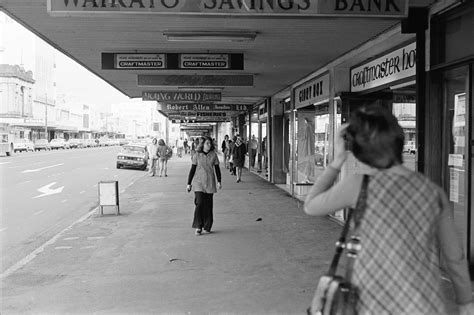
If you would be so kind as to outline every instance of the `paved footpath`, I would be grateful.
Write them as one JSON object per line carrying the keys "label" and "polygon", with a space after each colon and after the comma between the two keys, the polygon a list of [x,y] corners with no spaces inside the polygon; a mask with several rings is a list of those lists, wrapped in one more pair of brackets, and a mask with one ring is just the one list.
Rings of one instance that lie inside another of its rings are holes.
{"label": "paved footpath", "polygon": [[35,258],[2,280],[0,314],[32,313],[78,314],[93,313],[118,314],[144,313],[149,314],[210,314],[223,313],[246,314],[303,314],[311,300],[317,280],[327,269],[333,253],[333,245],[342,227],[326,218],[312,217],[305,215],[299,203],[277,187],[245,171],[241,183],[235,183],[235,178],[223,169],[223,189],[214,196],[214,222],[213,233],[196,237],[191,226],[193,214],[193,194],[184,192],[190,161],[187,155],[184,159],[173,158],[169,164],[169,177],[141,177],[120,196],[121,216],[115,216],[112,209],[106,209],[104,217],[96,213],[68,229],[44,247]]}

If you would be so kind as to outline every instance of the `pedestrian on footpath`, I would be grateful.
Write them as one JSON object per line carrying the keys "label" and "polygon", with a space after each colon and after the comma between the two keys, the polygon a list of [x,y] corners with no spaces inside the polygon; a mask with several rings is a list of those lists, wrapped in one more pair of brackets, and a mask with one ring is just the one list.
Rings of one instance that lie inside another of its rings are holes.
{"label": "pedestrian on footpath", "polygon": [[182,136],[181,138],[177,140],[177,154],[179,158],[182,158],[183,151],[184,149],[184,142]]}
{"label": "pedestrian on footpath", "polygon": [[[233,162],[233,155],[234,145],[234,141],[230,139],[228,142],[227,156],[229,164],[230,173],[235,176],[236,174],[236,169]],[[235,140],[238,137],[234,137]]]}
{"label": "pedestrian on footpath", "polygon": [[[187,191],[190,192],[194,187],[195,198],[194,202],[195,206],[194,218],[192,226],[195,230],[195,235],[201,235],[202,231],[210,233],[213,223],[213,194],[217,192],[217,187],[221,190],[221,174],[219,166],[219,160],[212,139],[209,137],[203,137],[203,141],[199,146],[196,153],[193,158],[192,165],[188,178]],[[216,176],[217,178],[217,186],[216,188]]]}
{"label": "pedestrian on footpath", "polygon": [[189,147],[188,143],[188,139],[186,137],[184,140],[184,147],[185,155],[189,154],[188,153]]}
{"label": "pedestrian on footpath", "polygon": [[152,143],[147,146],[147,150],[149,159],[148,160],[149,172],[149,176],[151,177],[155,175],[156,170],[156,166],[158,158],[158,150],[157,139],[153,137]]}
{"label": "pedestrian on footpath", "polygon": [[[355,311],[359,314],[447,314],[441,287],[440,253],[446,265],[446,271],[452,282],[461,314],[474,314],[472,291],[466,256],[454,226],[453,211],[444,191],[421,174],[405,168],[402,164],[404,133],[397,120],[390,111],[378,106],[369,106],[357,110],[346,125],[341,126],[336,139],[334,160],[330,163],[308,194],[305,203],[305,213],[312,215],[325,215],[346,207],[356,208],[362,188],[366,192],[360,200],[365,200],[364,206],[357,208],[354,214],[360,244],[352,271],[352,278],[348,280],[360,291]],[[346,148],[350,149],[357,160],[373,168],[373,173],[368,176],[358,174],[347,176],[336,183],[340,171],[347,158]]]}
{"label": "pedestrian on footpath", "polygon": [[224,165],[227,170],[228,166],[228,150],[229,136],[227,135],[225,135],[224,139],[222,142],[221,146],[221,150],[223,154],[224,158]]}
{"label": "pedestrian on footpath", "polygon": [[236,181],[237,183],[241,182],[241,177],[247,151],[246,146],[243,142],[241,137],[238,134],[237,136],[233,150],[233,154],[232,157],[233,161],[233,165],[236,169],[236,173],[237,177]]}
{"label": "pedestrian on footpath", "polygon": [[164,171],[164,176],[167,177],[167,161],[171,158],[172,154],[172,149],[168,146],[167,146],[162,138],[158,142],[158,158],[159,176],[162,177]]}

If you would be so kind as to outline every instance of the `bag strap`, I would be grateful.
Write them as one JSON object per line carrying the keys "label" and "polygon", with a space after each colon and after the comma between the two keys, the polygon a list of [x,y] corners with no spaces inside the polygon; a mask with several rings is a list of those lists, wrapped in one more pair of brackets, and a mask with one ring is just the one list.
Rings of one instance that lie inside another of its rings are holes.
{"label": "bag strap", "polygon": [[351,210],[357,212],[354,216],[354,221],[355,225],[354,232],[350,240],[347,244],[347,260],[346,273],[345,280],[349,283],[351,282],[352,278],[354,264],[358,254],[362,247],[360,237],[358,234],[362,219],[365,213],[366,207],[367,193],[367,189],[369,181],[369,175],[364,175],[361,191],[359,197],[356,208]]}
{"label": "bag strap", "polygon": [[[351,220],[354,215],[354,209],[349,208],[347,218],[340,236],[338,241],[336,243],[336,251],[331,263],[329,270],[327,274],[328,275],[333,277],[336,273],[341,254],[346,247],[346,239],[350,226]],[[361,189],[355,209],[361,210],[359,209],[365,208],[365,204],[367,192],[366,192],[368,184],[368,175],[364,175],[364,177]]]}

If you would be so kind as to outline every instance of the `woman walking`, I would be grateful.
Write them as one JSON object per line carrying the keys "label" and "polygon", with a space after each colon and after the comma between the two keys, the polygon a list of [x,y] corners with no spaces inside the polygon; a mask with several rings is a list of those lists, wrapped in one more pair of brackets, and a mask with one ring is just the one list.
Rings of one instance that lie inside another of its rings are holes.
{"label": "woman walking", "polygon": [[[228,143],[227,155],[228,157],[229,167],[231,175],[236,175],[236,169],[234,166],[233,160],[233,156],[234,142],[231,140],[229,140]],[[234,137],[235,139],[237,138],[235,137]]]}
{"label": "woman walking", "polygon": [[242,169],[244,165],[246,153],[247,153],[246,147],[242,140],[241,136],[237,136],[234,146],[233,151],[233,163],[236,170],[237,179],[236,180],[237,183],[241,182]]}
{"label": "woman walking", "polygon": [[[214,150],[214,145],[212,139],[208,137],[203,137],[203,141],[198,147],[192,161],[192,166],[188,176],[187,191],[190,192],[192,188],[194,188],[195,196],[195,209],[192,227],[196,229],[194,234],[199,235],[204,231],[210,234],[213,223],[213,194],[217,192],[217,187],[221,190],[221,175],[218,156]],[[216,188],[216,176],[217,178],[217,186]]]}
{"label": "woman walking", "polygon": [[[353,269],[352,283],[359,289],[359,297],[356,307],[359,314],[447,314],[441,289],[440,252],[447,266],[446,270],[452,282],[461,314],[473,314],[474,308],[471,292],[471,285],[466,256],[456,235],[453,219],[453,213],[444,191],[421,174],[410,170],[402,166],[402,153],[404,141],[404,134],[396,119],[391,112],[381,107],[367,107],[357,110],[351,118],[349,124],[341,126],[335,146],[335,157],[314,185],[308,195],[305,204],[305,213],[312,215],[325,215],[346,207],[356,208],[363,182],[366,193],[365,206],[353,215],[359,223],[357,231],[361,244]],[[347,146],[358,160],[372,167],[374,171],[370,176],[358,175],[349,176],[335,184],[339,173],[347,157]]]}
{"label": "woman walking", "polygon": [[171,158],[172,153],[172,149],[168,146],[167,146],[162,138],[158,142],[158,164],[160,177],[162,177],[164,171],[165,177],[169,176],[167,174],[167,162],[169,158]]}

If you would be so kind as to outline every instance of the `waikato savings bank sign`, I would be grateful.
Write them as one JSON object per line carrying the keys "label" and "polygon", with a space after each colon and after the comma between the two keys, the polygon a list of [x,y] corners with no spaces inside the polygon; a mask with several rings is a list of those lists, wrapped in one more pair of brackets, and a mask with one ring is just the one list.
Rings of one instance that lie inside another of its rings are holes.
{"label": "waikato savings bank sign", "polygon": [[188,14],[211,15],[279,15],[286,16],[290,15],[299,16],[362,16],[385,17],[406,17],[408,9],[408,0],[288,0],[284,1],[280,0],[48,0],[48,13],[54,16],[60,16],[120,13],[149,14]]}

